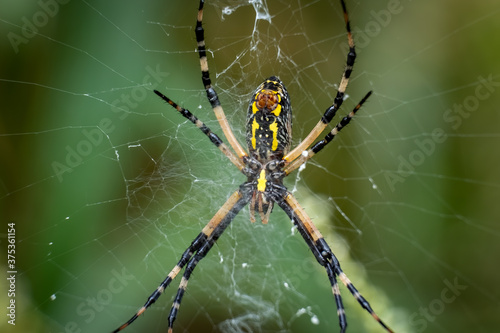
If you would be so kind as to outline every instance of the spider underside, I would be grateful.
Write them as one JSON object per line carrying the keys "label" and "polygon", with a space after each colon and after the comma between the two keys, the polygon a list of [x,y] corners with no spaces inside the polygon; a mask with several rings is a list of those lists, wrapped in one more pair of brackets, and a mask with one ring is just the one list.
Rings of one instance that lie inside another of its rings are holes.
{"label": "spider underside", "polygon": [[203,82],[208,99],[226,138],[232,150],[200,120],[188,110],[178,105],[160,92],[155,90],[156,94],[199,128],[224,155],[248,178],[228,199],[185,251],[177,264],[139,310],[125,323],[112,332],[120,331],[132,323],[150,306],[155,302],[181,270],[185,267],[181,281],[168,318],[168,331],[172,333],[172,328],[190,277],[197,264],[202,260],[241,209],[248,204],[250,208],[250,221],[255,222],[256,212],[263,223],[267,223],[274,204],[278,205],[289,217],[311,250],[319,264],[325,268],[329,279],[336,304],[341,333],[346,331],[347,322],[337,278],[344,284],[353,296],[387,332],[393,332],[376,314],[366,300],[357,290],[342,270],[339,262],[319,231],[292,194],[283,184],[283,179],[320,151],[347,125],[369,96],[370,92],[321,140],[313,143],[326,128],[342,104],[356,56],[355,49],[346,7],[344,0],[339,0],[342,6],[350,51],[347,55],[346,64],[333,104],[327,108],[320,120],[309,134],[298,146],[291,150],[292,114],[289,95],[284,85],[277,76],[272,76],[263,81],[252,94],[247,113],[246,132],[247,153],[238,142],[229,126],[216,92],[212,85],[209,73],[202,23],[204,0],[200,0],[195,30]]}

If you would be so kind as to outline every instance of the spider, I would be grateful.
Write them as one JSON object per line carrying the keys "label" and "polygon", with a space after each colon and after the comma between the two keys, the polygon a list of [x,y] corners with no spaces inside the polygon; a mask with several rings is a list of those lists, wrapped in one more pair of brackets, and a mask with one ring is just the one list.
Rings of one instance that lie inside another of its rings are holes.
{"label": "spider", "polygon": [[309,247],[319,264],[325,268],[330,282],[337,309],[337,313],[341,332],[346,332],[347,322],[337,278],[339,278],[359,304],[388,332],[393,332],[375,313],[366,299],[361,295],[342,270],[339,262],[319,231],[292,194],[283,184],[283,179],[325,147],[352,119],[371,94],[370,90],[351,112],[342,119],[326,136],[307,149],[321,135],[343,103],[344,96],[356,56],[354,43],[345,2],[340,0],[343,11],[349,47],[346,64],[333,104],[327,108],[320,120],[307,137],[290,152],[292,119],[290,97],[284,85],[277,76],[272,76],[263,81],[253,93],[248,108],[246,126],[246,141],[248,148],[248,153],[244,150],[235,137],[230,127],[210,78],[202,23],[204,0],[200,0],[195,30],[203,82],[208,99],[226,138],[234,152],[200,120],[188,110],[180,106],[158,91],[154,92],[199,128],[222,153],[246,176],[247,180],[234,192],[183,253],[178,263],[170,272],[165,279],[149,297],[144,305],[125,323],[112,332],[121,331],[133,322],[155,302],[183,268],[185,269],[168,318],[168,332],[172,332],[172,328],[190,277],[197,264],[205,257],[215,243],[242,208],[249,204],[251,222],[255,222],[255,211],[259,215],[263,224],[267,223],[274,204],[278,205],[289,217]]}

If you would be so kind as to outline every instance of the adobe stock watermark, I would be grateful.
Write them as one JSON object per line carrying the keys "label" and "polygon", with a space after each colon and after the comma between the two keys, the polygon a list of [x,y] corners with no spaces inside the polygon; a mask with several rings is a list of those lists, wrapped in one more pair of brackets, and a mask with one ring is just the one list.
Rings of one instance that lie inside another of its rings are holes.
{"label": "adobe stock watermark", "polygon": [[454,302],[469,286],[459,284],[458,278],[456,276],[452,282],[446,279],[443,282],[445,286],[438,297],[429,302],[429,304],[425,307],[420,307],[419,310],[410,315],[409,320],[410,325],[415,328],[417,332],[424,332],[427,328],[429,324],[435,321],[437,317],[445,311],[447,306]]}
{"label": "adobe stock watermark", "polygon": [[[400,0],[389,0],[385,9],[382,9],[378,11],[372,10],[370,11],[370,15],[373,19],[366,23],[363,29],[356,26],[353,30],[356,49],[358,52],[369,45],[373,38],[377,37],[381,33],[382,29],[387,27],[391,22],[393,17],[401,13],[404,9]],[[341,46],[343,52],[347,54],[349,50],[349,47],[347,43],[342,43]]]}
{"label": "adobe stock watermark", "polygon": [[[85,128],[81,130],[83,139],[73,145],[67,145],[65,148],[66,154],[63,161],[53,161],[51,164],[53,171],[59,182],[62,182],[65,174],[73,172],[73,169],[81,165],[86,157],[90,156],[95,149],[105,141],[105,140],[116,128],[111,118],[102,118],[95,127],[89,129]],[[138,107],[140,102],[144,101],[151,92],[151,90],[156,88],[169,74],[161,71],[158,64],[155,69],[148,66],[144,69],[149,73],[145,75],[142,81],[143,84],[134,87],[127,93],[122,94],[120,98],[110,103],[112,111],[117,114],[119,119],[123,120],[128,117],[130,111]]]}
{"label": "adobe stock watermark", "polygon": [[21,18],[22,25],[20,34],[8,32],[7,37],[16,55],[19,51],[20,44],[27,44],[31,39],[37,35],[40,29],[47,25],[51,18],[57,15],[61,5],[67,4],[71,0],[38,0],[37,5],[41,8],[36,12],[30,18],[25,16]]}
{"label": "adobe stock watermark", "polygon": [[[408,154],[404,156],[400,154],[397,159],[399,163],[396,171],[386,171],[384,175],[390,189],[394,192],[398,183],[403,183],[408,177],[412,175],[417,167],[422,165],[436,150],[437,145],[445,142],[448,137],[445,130],[441,128],[435,128],[431,133],[430,137],[422,139],[414,139],[415,148]],[[461,127],[465,119],[469,118],[479,107],[481,103],[491,97],[494,92],[500,87],[500,82],[495,82],[491,73],[487,78],[479,75],[477,83],[472,94],[466,96],[461,103],[456,103],[450,108],[444,111],[443,116],[444,122],[450,124],[452,129],[456,131]]]}

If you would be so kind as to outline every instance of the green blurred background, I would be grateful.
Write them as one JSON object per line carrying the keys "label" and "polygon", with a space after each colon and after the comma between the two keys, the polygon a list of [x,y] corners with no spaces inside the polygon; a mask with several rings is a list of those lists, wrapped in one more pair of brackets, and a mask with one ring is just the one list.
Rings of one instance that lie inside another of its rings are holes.
{"label": "green blurred background", "polygon": [[[1,268],[6,276],[7,223],[16,223],[16,326],[9,325],[2,313],[1,332],[109,332],[134,314],[174,265],[186,247],[244,178],[203,135],[151,93],[157,88],[198,115],[217,133],[222,133],[204,96],[193,30],[198,1],[0,1],[1,70],[0,172]],[[370,88],[374,94],[347,129],[302,171],[289,176],[287,183],[328,240],[349,276],[379,314],[396,332],[496,332],[500,323],[500,276],[499,175],[500,3],[495,0],[467,1],[376,0],[347,2],[359,55],[342,114],[347,113]],[[266,77],[278,74],[288,87],[294,110],[294,145],[304,138],[333,99],[345,61],[346,38],[339,1],[263,1],[207,1],[205,23],[211,75],[236,136],[244,143],[245,110],[251,91]],[[248,223],[248,209],[243,211],[194,273],[175,326],[175,332],[338,332],[335,306],[326,275],[282,212],[276,208],[268,225]],[[150,310],[126,331],[162,333],[179,278]],[[382,332],[342,286],[350,332]],[[7,279],[0,279],[2,308],[9,303]],[[24,29],[32,24],[37,32]]]}

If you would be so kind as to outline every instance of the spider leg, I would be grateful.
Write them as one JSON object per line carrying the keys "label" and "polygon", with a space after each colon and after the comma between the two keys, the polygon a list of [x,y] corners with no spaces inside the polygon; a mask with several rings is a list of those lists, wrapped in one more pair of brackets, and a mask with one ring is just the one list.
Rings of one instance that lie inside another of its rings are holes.
{"label": "spider leg", "polygon": [[171,331],[172,325],[180,305],[180,301],[187,285],[187,281],[192,271],[198,262],[203,258],[240,210],[247,204],[249,200],[248,196],[243,195],[239,189],[230,196],[230,197],[209,222],[182,255],[180,260],[177,264],[153,293],[148,298],[145,304],[125,323],[113,331],[113,333],[119,332],[128,326],[144,313],[148,307],[155,303],[164,291],[185,265],[188,264],[180,285],[169,316],[169,331]]}
{"label": "spider leg", "polygon": [[343,102],[344,95],[353,69],[354,63],[356,57],[354,41],[352,36],[348,14],[344,0],[340,0],[342,6],[347,34],[349,49],[349,51],[347,55],[346,64],[337,92],[333,105],[327,108],[321,119],[305,139],[296,147],[283,158],[288,164],[294,160],[313,143],[325,129],[341,106]]}
{"label": "spider leg", "polygon": [[178,311],[190,277],[197,264],[205,257],[217,240],[241,209],[249,202],[250,198],[244,195],[239,191],[236,191],[233,195],[222,207],[207,226],[203,229],[202,233],[206,233],[207,236],[202,246],[196,253],[188,263],[181,281],[168,318],[168,332],[172,333],[173,324],[177,316]]}
{"label": "spider leg", "polygon": [[366,311],[388,332],[394,333],[378,316],[373,310],[368,302],[359,292],[341,269],[340,264],[338,260],[328,245],[319,231],[291,193],[287,192],[283,200],[277,202],[297,227],[300,233],[313,253],[316,259],[326,270],[331,284],[337,307],[337,314],[339,318],[339,323],[342,333],[345,332],[347,325],[346,317],[336,277],[339,277],[342,282],[347,288],[353,296]]}
{"label": "spider leg", "polygon": [[303,152],[300,156],[287,166],[283,170],[287,175],[305,163],[317,153],[323,149],[327,144],[333,140],[340,130],[347,126],[356,113],[361,107],[372,93],[370,90],[365,96],[348,115],[347,115],[321,140],[317,142],[310,148],[306,151]]}
{"label": "spider leg", "polygon": [[206,49],[204,35],[204,30],[202,26],[203,12],[204,0],[200,0],[196,26],[195,31],[202,75],[202,79],[207,95],[208,99],[227,140],[240,159],[242,159],[248,156],[247,154],[237,140],[232,131],[223,110],[217,94],[212,85],[209,73],[208,62],[206,54]]}
{"label": "spider leg", "polygon": [[181,107],[160,92],[154,89],[155,94],[156,94],[165,101],[173,107],[183,116],[197,126],[210,140],[240,171],[245,167],[241,159],[235,156],[234,154],[218,136],[207,126],[188,110]]}

